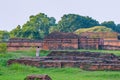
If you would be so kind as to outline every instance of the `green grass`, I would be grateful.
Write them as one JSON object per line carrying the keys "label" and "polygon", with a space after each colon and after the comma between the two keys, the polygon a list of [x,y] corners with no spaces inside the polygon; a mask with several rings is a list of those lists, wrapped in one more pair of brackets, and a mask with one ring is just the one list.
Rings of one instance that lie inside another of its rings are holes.
{"label": "green grass", "polygon": [[[93,26],[95,27],[87,28],[82,28],[75,31],[76,34],[80,34],[86,32],[113,32],[112,29],[108,28],[104,26]],[[97,35],[96,36],[97,38]]]}
{"label": "green grass", "polygon": [[120,56],[120,50],[77,50],[80,51],[84,51],[97,52],[106,53],[111,54],[112,53],[116,55],[116,56]]}
{"label": "green grass", "polygon": [[[26,66],[18,64],[14,64],[10,66],[7,66],[6,63],[7,60],[13,58],[18,58],[23,56],[27,56],[34,57],[35,55],[35,51],[18,51],[14,52],[9,52],[5,54],[0,54],[0,80],[24,80],[24,79],[27,75],[34,74],[48,74],[52,79],[53,80],[120,80],[120,71],[85,71],[78,68],[39,68],[28,66]],[[90,50],[88,51],[101,52],[106,52],[113,53],[117,55],[120,55],[120,51],[116,51],[102,50]],[[47,55],[49,51],[42,51],[41,54],[41,56]],[[78,50],[81,51],[86,51],[84,50]]]}
{"label": "green grass", "polygon": [[92,72],[88,71],[84,71],[77,68],[48,68],[46,69],[42,68],[38,68],[34,67],[26,66],[15,64],[13,65],[12,65],[8,67],[3,67],[1,72],[0,79],[5,80],[24,80],[24,79],[27,75],[34,74],[47,74],[54,80],[119,80],[120,78],[120,72],[116,71],[94,71]]}

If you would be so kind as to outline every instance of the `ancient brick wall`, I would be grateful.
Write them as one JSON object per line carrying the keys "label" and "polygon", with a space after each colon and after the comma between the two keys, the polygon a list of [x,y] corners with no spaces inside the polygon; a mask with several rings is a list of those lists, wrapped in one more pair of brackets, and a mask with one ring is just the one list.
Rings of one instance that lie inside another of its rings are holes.
{"label": "ancient brick wall", "polygon": [[87,70],[95,71],[98,70],[98,71],[105,70],[117,70],[115,71],[119,70],[118,71],[120,70],[120,64],[93,64],[89,66],[88,66]]}
{"label": "ancient brick wall", "polygon": [[104,44],[102,45],[102,49],[113,50],[120,50],[120,40],[104,40]]}
{"label": "ancient brick wall", "polygon": [[113,55],[115,54],[109,54],[93,52],[76,52],[60,51],[52,51],[48,56],[44,57],[31,58],[27,58],[23,57],[25,58],[16,59],[12,59],[8,60],[8,65],[15,63],[19,63],[21,64],[33,66],[45,68],[49,68],[53,67],[57,68],[70,67],[76,67],[86,70],[120,70],[120,57],[118,56]]}
{"label": "ancient brick wall", "polygon": [[72,49],[78,49],[78,39],[45,39],[43,43],[43,49],[50,50],[59,50]]}
{"label": "ancient brick wall", "polygon": [[104,45],[116,46],[120,46],[120,40],[104,40]]}
{"label": "ancient brick wall", "polygon": [[52,33],[45,37],[45,38],[43,42],[43,49],[52,50],[59,50],[72,49],[78,49],[78,35],[77,35],[73,33],[64,33],[58,32],[54,32]]}
{"label": "ancient brick wall", "polygon": [[23,80],[53,80],[47,75],[29,75]]}
{"label": "ancient brick wall", "polygon": [[99,45],[103,45],[103,41],[104,43],[103,39],[97,38],[93,38],[81,37],[80,39],[79,37],[79,42],[78,47],[79,45],[79,49],[99,49]]}
{"label": "ancient brick wall", "polygon": [[10,51],[23,50],[27,50],[38,47],[38,45],[41,49],[42,47],[42,41],[31,40],[27,39],[23,39],[19,38],[21,39],[17,38],[18,39],[14,38],[16,39],[10,39],[7,43],[7,50]]}
{"label": "ancient brick wall", "polygon": [[82,33],[81,36],[79,36],[73,33],[64,33],[58,32],[54,32],[50,34],[44,38],[44,41],[25,39],[17,38],[10,39],[7,44],[8,46],[8,51],[25,50],[27,50],[38,47],[38,46],[43,49],[48,50],[64,50],[69,49],[67,50],[74,49],[107,49],[116,50],[114,49],[120,50],[120,41],[118,40],[117,39],[117,33],[113,32],[109,33],[107,32],[103,32],[99,33],[99,32],[96,33],[92,32]]}

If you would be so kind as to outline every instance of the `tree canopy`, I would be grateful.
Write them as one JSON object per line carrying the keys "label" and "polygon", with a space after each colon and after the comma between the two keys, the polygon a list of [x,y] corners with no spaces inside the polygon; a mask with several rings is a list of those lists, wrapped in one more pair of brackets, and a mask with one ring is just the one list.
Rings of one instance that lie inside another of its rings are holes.
{"label": "tree canopy", "polygon": [[90,28],[96,26],[107,26],[105,27],[110,28],[115,32],[116,32],[120,33],[120,24],[115,24],[115,22],[113,21],[105,21],[100,24],[98,21],[88,16],[83,16],[76,14],[66,14],[62,16],[60,22],[59,20],[57,24],[56,21],[57,20],[53,17],[49,17],[45,14],[44,13],[40,13],[36,15],[32,15],[28,18],[30,19],[21,26],[22,25],[15,26],[17,27],[9,32],[5,31],[0,31],[0,40],[3,41],[1,40],[5,41],[9,39],[9,38],[13,38],[15,37],[34,39],[38,39],[42,40],[45,36],[52,32],[56,31],[65,32],[74,32],[79,29],[79,30],[83,28]]}
{"label": "tree canopy", "polygon": [[9,32],[0,30],[0,41],[8,41],[8,40],[10,37]]}
{"label": "tree canopy", "polygon": [[50,26],[54,26],[55,25],[55,21],[56,21],[54,17],[49,17],[43,13],[40,13],[36,15],[32,15],[29,17],[29,21],[27,21],[21,28],[19,24],[15,29],[13,29],[10,33],[12,38],[13,37],[19,37],[33,39],[43,39],[43,37],[49,34],[49,30]]}
{"label": "tree canopy", "polygon": [[88,28],[99,25],[99,22],[95,20],[90,17],[86,16],[82,16],[75,14],[67,14],[69,15],[64,15],[58,23],[57,27],[59,27],[60,31],[63,32],[73,32],[78,29],[83,28]]}

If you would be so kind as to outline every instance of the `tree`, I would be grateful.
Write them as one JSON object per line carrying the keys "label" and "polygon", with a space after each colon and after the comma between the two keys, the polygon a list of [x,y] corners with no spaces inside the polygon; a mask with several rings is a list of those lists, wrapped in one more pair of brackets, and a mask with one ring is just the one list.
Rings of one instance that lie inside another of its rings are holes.
{"label": "tree", "polygon": [[5,31],[0,31],[0,41],[8,41],[8,40],[10,37],[9,32]]}
{"label": "tree", "polygon": [[105,22],[101,23],[101,26],[105,26],[112,29],[114,31],[116,31],[116,23],[115,25],[114,21],[103,21]]}
{"label": "tree", "polygon": [[50,26],[49,30],[49,34],[50,33],[57,31],[59,32],[59,27],[55,26]]}
{"label": "tree", "polygon": [[120,24],[117,24],[117,25],[115,29],[116,32],[120,33]]}
{"label": "tree", "polygon": [[10,32],[10,37],[12,38],[17,37],[21,37],[22,33],[21,26],[19,24],[16,28],[11,31]]}
{"label": "tree", "polygon": [[23,37],[27,38],[28,37],[32,39],[43,39],[43,37],[49,34],[49,30],[50,26],[54,26],[55,25],[55,21],[56,21],[54,17],[49,17],[43,13],[40,13],[38,14],[34,16],[35,15],[30,16],[30,20],[25,23],[22,28],[22,37]]}
{"label": "tree", "polygon": [[83,28],[89,28],[90,27],[99,25],[99,22],[95,20],[90,17],[86,16],[87,17],[83,16],[82,16],[74,14],[67,14],[69,15],[64,15],[60,21],[59,21],[57,26],[60,30],[62,32],[73,32],[78,29]]}

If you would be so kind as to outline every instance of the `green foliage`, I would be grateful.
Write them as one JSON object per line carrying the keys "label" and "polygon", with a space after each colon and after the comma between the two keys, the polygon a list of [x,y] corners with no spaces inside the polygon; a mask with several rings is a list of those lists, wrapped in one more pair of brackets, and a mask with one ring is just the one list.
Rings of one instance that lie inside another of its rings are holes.
{"label": "green foliage", "polygon": [[27,66],[19,64],[13,64],[9,66],[9,70],[13,70],[21,72],[37,72],[38,68],[35,67]]}
{"label": "green foliage", "polygon": [[29,21],[26,22],[22,27],[19,25],[14,29],[11,31],[10,30],[10,34],[11,38],[16,37],[26,38],[33,39],[43,39],[44,37],[45,36],[49,34],[49,30],[50,26],[54,26],[55,25],[55,21],[56,21],[54,17],[49,17],[43,13],[40,13],[36,15],[32,15],[29,17]]}
{"label": "green foliage", "polygon": [[54,26],[55,24],[55,18],[51,17],[49,17],[43,13],[39,13],[41,14],[38,14],[34,16],[30,16],[30,20],[25,23],[22,27],[22,33],[21,37],[25,38],[36,39],[43,39],[44,37],[45,36],[49,34],[49,30],[50,26]]}
{"label": "green foliage", "polygon": [[12,38],[17,37],[21,37],[22,33],[21,26],[19,24],[16,28],[11,31],[10,32],[10,37]]}
{"label": "green foliage", "polygon": [[10,37],[9,32],[5,31],[0,31],[0,41],[4,41],[2,42],[7,41],[8,41],[8,40]]}
{"label": "green foliage", "polygon": [[69,15],[64,15],[60,21],[58,23],[57,27],[59,27],[60,31],[63,32],[73,32],[78,29],[83,28],[89,28],[90,27],[99,25],[99,22],[95,20],[90,17],[86,16],[82,16],[74,14],[67,14]]}
{"label": "green foliage", "polygon": [[7,44],[5,43],[0,43],[0,53],[6,53],[7,51]]}
{"label": "green foliage", "polygon": [[80,34],[84,32],[113,32],[111,28],[108,28],[104,26],[94,26],[96,27],[86,28],[82,28],[75,31],[76,34]]}
{"label": "green foliage", "polygon": [[100,24],[103,26],[105,26],[112,29],[114,31],[120,33],[120,24],[115,24],[114,21],[104,21],[104,22]]}
{"label": "green foliage", "polygon": [[51,52],[47,50],[40,50],[40,56],[45,56],[49,54]]}
{"label": "green foliage", "polygon": [[120,33],[120,24],[117,24],[117,25],[115,29],[116,32]]}
{"label": "green foliage", "polygon": [[55,31],[59,32],[59,27],[55,26],[51,26],[49,30],[49,33],[55,32]]}

